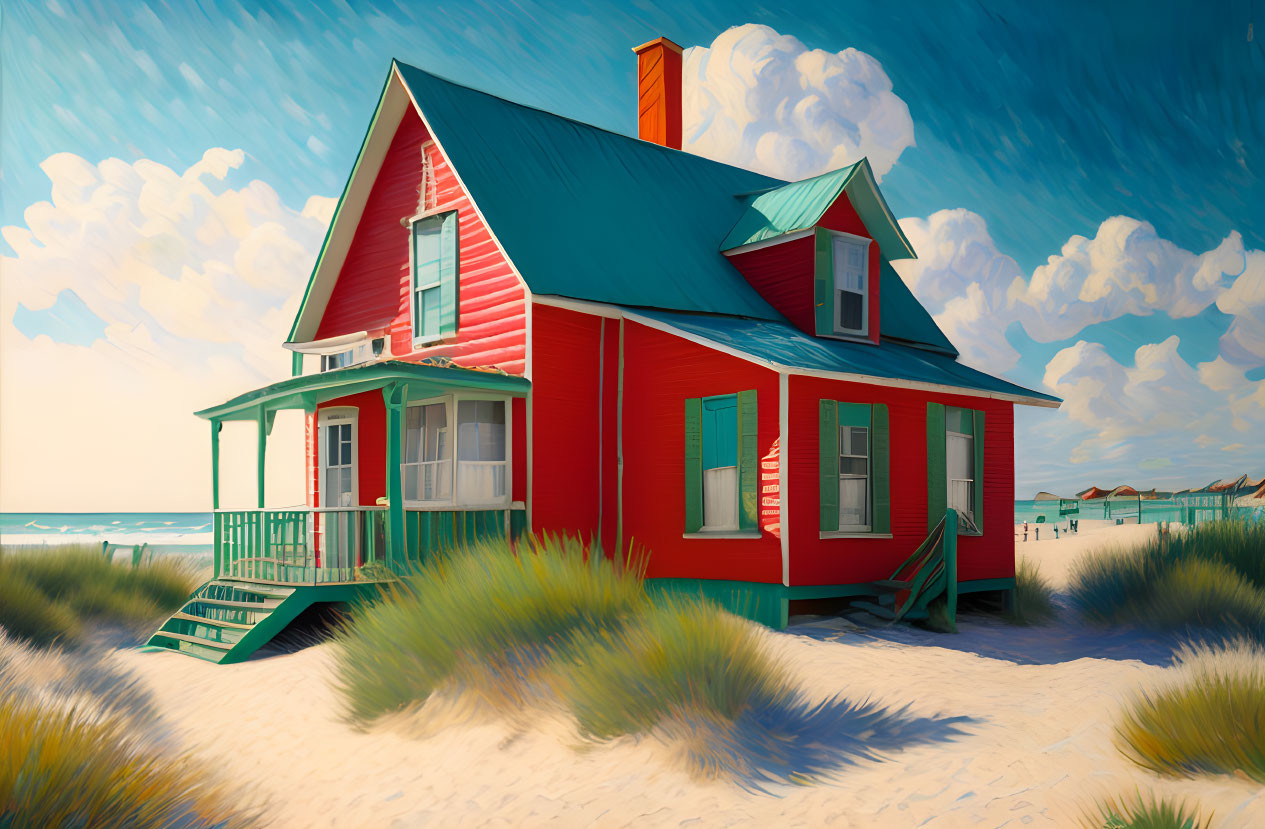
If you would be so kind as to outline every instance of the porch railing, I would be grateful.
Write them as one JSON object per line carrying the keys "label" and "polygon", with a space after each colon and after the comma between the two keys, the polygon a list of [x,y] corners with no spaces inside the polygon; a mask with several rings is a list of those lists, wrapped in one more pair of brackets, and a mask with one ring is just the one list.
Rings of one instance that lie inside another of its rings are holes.
{"label": "porch railing", "polygon": [[219,510],[214,513],[215,575],[294,584],[342,583],[362,580],[378,580],[386,567],[386,507],[361,507]]}
{"label": "porch railing", "polygon": [[506,535],[517,537],[526,527],[526,513],[520,506],[507,509],[404,509],[404,547],[399,561],[388,557],[386,506],[361,507],[215,510],[214,519],[215,576],[291,584],[323,584],[382,580],[404,571],[409,562],[425,561],[432,553]]}

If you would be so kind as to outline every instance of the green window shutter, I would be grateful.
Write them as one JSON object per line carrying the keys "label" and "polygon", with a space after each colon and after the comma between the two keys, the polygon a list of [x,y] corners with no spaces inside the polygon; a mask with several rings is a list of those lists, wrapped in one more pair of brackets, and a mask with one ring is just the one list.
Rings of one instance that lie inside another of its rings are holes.
{"label": "green window shutter", "polygon": [[983,527],[983,516],[984,464],[985,415],[983,411],[975,410],[973,414],[974,474],[975,479],[973,511],[976,526],[982,533]]}
{"label": "green window shutter", "polygon": [[837,408],[835,401],[822,399],[819,404],[819,467],[820,531],[833,532],[839,530],[838,500],[839,494],[838,463],[838,431]]}
{"label": "green window shutter", "polygon": [[759,500],[759,460],[757,434],[757,390],[748,390],[738,393],[738,424],[739,444],[738,448],[739,484],[739,530],[757,529],[758,524]]}
{"label": "green window shutter", "polygon": [[871,459],[872,533],[890,533],[890,467],[889,456],[890,448],[888,407],[884,404],[873,404],[872,409],[870,458]]}
{"label": "green window shutter", "polygon": [[814,285],[814,308],[815,334],[820,335],[833,333],[833,282],[832,237],[828,230],[816,227],[814,236],[815,254]]}
{"label": "green window shutter", "polygon": [[945,406],[937,403],[927,403],[927,429],[928,529],[935,528],[947,510],[947,476]]}
{"label": "green window shutter", "polygon": [[702,491],[702,407],[700,398],[685,399],[685,450],[684,454],[685,502],[685,533],[699,532],[703,524]]}
{"label": "green window shutter", "polygon": [[459,232],[458,213],[454,211],[443,216],[441,228],[440,247],[440,335],[446,337],[456,334],[458,327],[459,256]]}

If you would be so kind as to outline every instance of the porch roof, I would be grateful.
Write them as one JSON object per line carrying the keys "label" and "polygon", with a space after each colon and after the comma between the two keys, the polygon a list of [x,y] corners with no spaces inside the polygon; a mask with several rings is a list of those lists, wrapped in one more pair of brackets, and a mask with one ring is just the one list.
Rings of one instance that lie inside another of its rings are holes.
{"label": "porch roof", "polygon": [[318,404],[334,399],[399,383],[406,386],[406,398],[419,399],[462,389],[497,392],[517,397],[527,396],[531,381],[521,377],[497,372],[390,360],[295,377],[244,393],[221,404],[195,412],[196,416],[210,420],[255,420],[261,408],[268,412],[285,409],[312,409]]}

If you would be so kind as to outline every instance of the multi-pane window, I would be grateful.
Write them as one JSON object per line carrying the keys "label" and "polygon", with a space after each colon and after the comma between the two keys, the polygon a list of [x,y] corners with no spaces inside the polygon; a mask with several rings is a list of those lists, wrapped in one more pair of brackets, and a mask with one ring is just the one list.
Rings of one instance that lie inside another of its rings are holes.
{"label": "multi-pane window", "polygon": [[702,399],[703,530],[738,530],[738,406],[736,394]]}
{"label": "multi-pane window", "polygon": [[834,287],[834,328],[836,333],[865,335],[867,331],[867,295],[868,277],[867,270],[868,248],[865,242],[842,236],[834,236],[832,243],[832,252]]}
{"label": "multi-pane window", "polygon": [[946,425],[946,452],[947,498],[948,506],[957,510],[961,515],[974,522],[976,477],[975,462],[975,440],[973,432],[973,411],[948,406],[945,411]]}
{"label": "multi-pane window", "polygon": [[[404,477],[404,499],[411,503],[451,503],[458,506],[471,506],[501,504],[508,500],[509,466],[506,403],[502,400],[448,399],[409,406],[406,415],[402,470]],[[449,427],[455,421],[456,429]]]}
{"label": "multi-pane window", "polygon": [[839,529],[843,531],[868,531],[870,527],[870,509],[869,502],[870,482],[869,427],[841,425],[838,431]]}
{"label": "multi-pane window", "polygon": [[457,237],[457,213],[449,212],[412,221],[412,297],[413,337],[415,341],[431,342],[456,331],[458,265]]}
{"label": "multi-pane window", "polygon": [[865,534],[884,535],[890,532],[889,454],[890,446],[888,409],[886,405],[820,399],[819,404],[819,431],[818,435],[820,531],[825,534]]}
{"label": "multi-pane window", "polygon": [[414,339],[427,339],[440,336],[441,284],[441,247],[442,223],[432,220],[424,220],[413,223],[414,309]]}
{"label": "multi-pane window", "polygon": [[335,419],[331,417],[322,427],[325,436],[321,446],[322,456],[321,507],[345,507],[354,506],[355,490],[355,468],[353,444],[354,421],[349,417]]}
{"label": "multi-pane window", "polygon": [[407,501],[450,501],[452,492],[452,455],[448,428],[447,407],[444,402],[408,407],[406,417],[406,435],[403,461],[404,477],[404,496]]}

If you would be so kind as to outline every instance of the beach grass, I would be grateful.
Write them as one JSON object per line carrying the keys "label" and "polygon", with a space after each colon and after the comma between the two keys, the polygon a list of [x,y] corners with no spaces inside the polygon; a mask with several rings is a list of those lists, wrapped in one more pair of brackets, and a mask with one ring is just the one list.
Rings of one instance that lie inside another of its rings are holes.
{"label": "beach grass", "polygon": [[1048,579],[1041,575],[1037,562],[1025,556],[1020,558],[1016,568],[1015,585],[1011,606],[1005,611],[1004,616],[1010,623],[1023,626],[1044,624],[1055,618],[1054,590]]}
{"label": "beach grass", "polygon": [[381,718],[406,732],[425,733],[452,714],[493,713],[525,728],[535,721],[562,722],[570,737],[582,744],[652,736],[694,777],[729,779],[757,790],[770,781],[806,783],[831,773],[853,757],[873,758],[908,744],[951,739],[960,734],[961,718],[921,718],[868,701],[857,703],[838,697],[814,701],[793,679],[758,626],[702,598],[646,595],[639,565],[610,560],[573,539],[525,537],[514,544],[494,541],[447,555],[404,578],[383,598],[354,614],[336,637],[337,680],[349,720],[364,727]]}
{"label": "beach grass", "polygon": [[108,716],[86,717],[81,711],[40,700],[7,682],[0,683],[0,799],[0,826],[79,827],[138,829],[173,827],[229,829],[254,825],[258,814],[234,806],[240,799],[232,789],[213,780],[191,756],[172,756],[153,747],[125,719]]}
{"label": "beach grass", "polygon": [[384,598],[359,613],[337,636],[339,680],[353,721],[361,723],[423,701],[438,689],[456,687],[492,698],[508,694],[512,698],[527,691],[542,664],[570,648],[579,632],[594,633],[619,627],[648,603],[636,565],[619,565],[599,554],[590,555],[578,540],[548,536],[524,538],[513,547],[503,541],[487,542],[451,555],[439,556],[393,586]]}
{"label": "beach grass", "polygon": [[1125,755],[1142,767],[1167,776],[1190,777],[1202,774],[1241,774],[1265,784],[1265,649],[1248,641],[1229,644],[1185,646],[1178,654],[1177,679],[1140,693],[1125,710],[1117,729],[1117,743]]}
{"label": "beach grass", "polygon": [[587,632],[578,642],[572,659],[563,666],[561,690],[584,735],[600,740],[649,731],[671,717],[734,720],[748,709],[784,706],[792,695],[792,684],[784,668],[770,656],[751,625],[705,601],[664,596],[625,626]]}
{"label": "beach grass", "polygon": [[75,644],[81,641],[86,623],[115,625],[138,633],[161,617],[179,608],[198,584],[197,574],[183,562],[168,557],[133,567],[111,564],[96,545],[66,545],[46,548],[0,548],[0,626],[14,636],[35,644]]}
{"label": "beach grass", "polygon": [[1202,638],[1234,639],[1244,637],[1265,643],[1265,525],[1240,521],[1224,521],[1198,525],[1164,539],[1157,535],[1140,546],[1125,550],[1110,550],[1084,558],[1072,570],[1069,589],[1073,604],[1088,620],[1101,624],[1135,624],[1158,629],[1192,633]]}
{"label": "beach grass", "polygon": [[1198,810],[1188,804],[1154,796],[1148,798],[1137,792],[1132,798],[1107,798],[1098,802],[1094,808],[1085,815],[1082,824],[1087,829],[1203,829],[1211,824],[1201,816]]}

